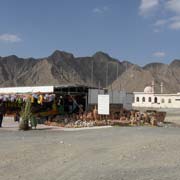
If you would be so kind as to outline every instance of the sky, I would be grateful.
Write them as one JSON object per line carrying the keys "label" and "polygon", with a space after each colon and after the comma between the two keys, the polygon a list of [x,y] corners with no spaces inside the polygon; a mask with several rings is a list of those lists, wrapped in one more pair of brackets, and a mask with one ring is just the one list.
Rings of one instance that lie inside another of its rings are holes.
{"label": "sky", "polygon": [[48,56],[58,49],[67,52],[73,53],[75,57],[91,56],[98,51],[102,51],[121,61],[126,60],[136,64],[143,65],[153,62],[169,63],[175,59],[180,59],[180,0],[0,0],[0,56],[15,55],[26,58],[30,57],[39,58]]}

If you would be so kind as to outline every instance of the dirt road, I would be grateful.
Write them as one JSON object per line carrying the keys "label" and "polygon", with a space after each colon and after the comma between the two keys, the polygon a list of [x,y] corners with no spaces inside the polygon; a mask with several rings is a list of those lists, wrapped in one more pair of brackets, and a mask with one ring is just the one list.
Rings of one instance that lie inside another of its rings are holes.
{"label": "dirt road", "polygon": [[180,179],[180,129],[175,127],[164,128],[148,127],[114,127],[108,129],[90,130],[70,132],[42,130],[37,130],[25,132],[21,131],[11,131],[0,129],[0,180],[15,180],[19,179],[26,180],[110,180],[170,180]]}

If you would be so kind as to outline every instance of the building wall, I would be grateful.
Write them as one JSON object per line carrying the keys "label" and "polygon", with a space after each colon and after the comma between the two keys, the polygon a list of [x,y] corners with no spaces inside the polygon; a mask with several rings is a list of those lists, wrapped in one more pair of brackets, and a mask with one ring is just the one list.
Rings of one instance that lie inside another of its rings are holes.
{"label": "building wall", "polygon": [[[108,91],[107,95],[108,93],[110,97],[110,104],[123,104],[123,107],[127,109],[132,109],[133,97],[134,95],[132,93],[128,93],[124,91]],[[103,90],[93,89],[89,89],[88,98],[88,103],[91,104],[97,104],[98,102],[98,94],[105,94],[105,91]]]}
{"label": "building wall", "polygon": [[134,94],[132,93],[126,93],[126,99],[125,97],[126,100],[124,104],[124,108],[129,109],[129,110],[132,109],[132,104],[134,100]]}
{"label": "building wall", "polygon": [[[134,93],[134,103],[131,105],[134,107],[141,107],[158,108],[180,108],[180,95],[178,94],[155,94],[149,93],[151,94],[145,93]],[[151,102],[149,102],[149,98],[151,98]],[[139,97],[139,102],[138,100]]]}
{"label": "building wall", "polygon": [[89,89],[88,92],[88,104],[97,104],[98,102],[98,94],[104,94],[104,90],[93,89]]}

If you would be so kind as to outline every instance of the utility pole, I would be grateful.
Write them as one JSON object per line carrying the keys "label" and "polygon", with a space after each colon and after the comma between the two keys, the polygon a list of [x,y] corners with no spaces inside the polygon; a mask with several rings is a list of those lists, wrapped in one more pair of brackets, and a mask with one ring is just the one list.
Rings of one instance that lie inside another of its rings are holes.
{"label": "utility pole", "polygon": [[94,61],[92,59],[91,66],[91,85],[93,88],[93,81],[94,69]]}
{"label": "utility pole", "polygon": [[[126,61],[126,66],[125,73],[127,70],[127,65],[128,65]],[[124,86],[122,90],[126,92],[126,90]]]}
{"label": "utility pole", "polygon": [[106,74],[106,89],[108,86],[108,63],[107,61]]}
{"label": "utility pole", "polygon": [[116,79],[118,79],[119,73],[119,63],[117,63],[117,75]]}
{"label": "utility pole", "polygon": [[63,79],[63,70],[61,66],[60,69],[60,78]]}
{"label": "utility pole", "polygon": [[98,94],[100,94],[100,90],[101,86],[100,81],[98,83]]}

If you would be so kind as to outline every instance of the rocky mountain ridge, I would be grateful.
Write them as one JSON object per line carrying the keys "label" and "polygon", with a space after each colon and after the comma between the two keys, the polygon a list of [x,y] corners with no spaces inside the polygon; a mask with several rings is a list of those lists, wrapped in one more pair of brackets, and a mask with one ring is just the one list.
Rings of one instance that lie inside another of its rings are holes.
{"label": "rocky mountain ridge", "polygon": [[48,85],[71,84],[76,84],[87,85],[96,87],[100,86],[118,90],[125,90],[130,92],[137,91],[143,91],[144,87],[150,84],[153,79],[155,80],[156,87],[157,93],[160,89],[160,83],[163,82],[164,84],[164,92],[170,93],[174,93],[180,91],[180,60],[175,60],[171,63],[169,65],[160,63],[154,63],[148,64],[143,67],[136,65],[127,61],[120,61],[111,57],[107,54],[103,52],[99,52],[95,53],[92,57],[74,57],[73,54],[62,51],[57,50],[48,57],[38,59],[30,58],[26,59],[20,58],[14,55],[6,57],[0,57],[0,87],[17,86],[27,86]]}

